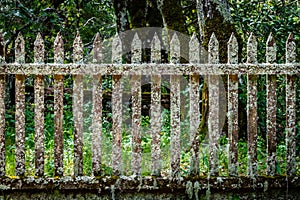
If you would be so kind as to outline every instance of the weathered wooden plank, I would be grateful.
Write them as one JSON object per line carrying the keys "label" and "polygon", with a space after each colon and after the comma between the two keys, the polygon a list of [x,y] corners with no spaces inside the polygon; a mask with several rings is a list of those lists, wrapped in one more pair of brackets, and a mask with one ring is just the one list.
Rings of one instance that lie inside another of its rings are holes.
{"label": "weathered wooden plank", "polygon": [[[53,84],[54,90],[54,175],[57,176],[62,176],[63,174],[63,97],[64,93],[63,88],[63,79],[64,79],[63,75],[54,75],[54,86]],[[54,63],[58,63],[62,64],[64,61],[64,44],[61,36],[59,32],[54,42]]]}
{"label": "weathered wooden plank", "polygon": [[[228,77],[228,129],[229,147],[229,151],[228,155],[229,157],[228,168],[228,172],[230,176],[237,176],[238,174],[238,75],[236,74],[229,74]],[[232,34],[228,43],[228,63],[231,64],[237,64],[238,62],[238,43],[236,38],[232,32]]]}
{"label": "weathered wooden plank", "polygon": [[0,75],[0,176],[4,176],[5,174],[5,75]]}
{"label": "weathered wooden plank", "polygon": [[[151,165],[152,163],[151,170],[151,174],[155,176],[160,176],[161,174],[161,152],[160,145],[161,137],[160,139],[161,125],[161,75],[152,75],[151,78],[151,132],[151,136],[152,140],[151,147],[151,156],[152,160]],[[154,63],[160,63],[161,61],[161,48],[160,41],[156,33],[155,32],[151,45],[151,62]]]}
{"label": "weathered wooden plank", "polygon": [[[266,103],[267,117],[266,121],[267,129],[267,167],[266,174],[272,176],[274,176],[276,171],[275,169],[276,165],[276,131],[276,75],[268,75],[267,73],[266,78],[267,78],[266,89],[267,96],[266,97],[267,102]],[[266,63],[272,63],[276,62],[276,44],[273,36],[270,34],[266,43]]]}
{"label": "weathered wooden plank", "polygon": [[[290,176],[294,175],[296,170],[295,171],[296,149],[296,95],[296,79],[295,75],[286,75],[286,173],[289,177]],[[290,34],[286,42],[286,63],[295,63],[296,57],[296,45],[292,34]]]}
{"label": "weathered wooden plank", "polygon": [[[16,175],[19,176],[24,176],[25,172],[25,76],[23,75],[16,75],[15,78],[15,93],[16,110],[15,115],[15,125],[16,131],[15,138],[16,148],[15,152],[16,162]],[[25,61],[25,42],[23,36],[19,33],[17,38],[15,42],[15,59],[16,63],[24,63]]]}
{"label": "weathered wooden plank", "polygon": [[[170,118],[171,128],[170,133],[171,131],[171,176],[174,177],[180,177],[180,156],[181,152],[180,145],[180,76],[176,75],[171,75],[170,78],[170,106],[171,114]],[[176,33],[175,33],[172,38],[171,42],[170,43],[170,62],[174,64],[181,62],[180,61],[180,42],[178,37]]]}
{"label": "weathered wooden plank", "polygon": [[[0,76],[0,176],[5,176],[5,76],[6,75],[2,74]],[[5,44],[2,32],[0,32],[0,63],[5,63]]]}
{"label": "weathered wooden plank", "polygon": [[[77,176],[82,176],[83,174],[83,75],[74,75],[73,84],[73,105],[72,110],[73,108],[74,130],[74,175]],[[78,63],[82,62],[83,56],[83,46],[79,33],[77,33],[73,44],[73,63]]]}
{"label": "weathered wooden plank", "polygon": [[[122,84],[121,80],[122,76],[118,75],[113,75],[112,78],[112,119],[113,123],[112,128],[113,138],[112,161],[112,167],[114,175],[120,175],[122,172]],[[112,46],[112,62],[115,63],[122,63],[122,44],[121,40],[118,35],[113,39]]]}
{"label": "weathered wooden plank", "polygon": [[112,124],[113,139],[112,161],[113,174],[118,175],[122,173],[122,89],[121,76],[117,75],[113,75],[112,78],[112,117],[113,125]]}
{"label": "weathered wooden plank", "polygon": [[3,63],[4,65],[5,61],[5,43],[2,32],[0,32],[0,63]]}
{"label": "weathered wooden plank", "polygon": [[[93,75],[93,123],[92,127],[93,127],[92,145],[93,159],[92,158],[93,173],[96,177],[97,176],[101,175],[101,171],[102,145],[102,76],[100,75]],[[101,42],[99,33],[97,33],[93,44],[93,62],[96,63],[100,63],[100,62],[102,58],[102,44]]]}
{"label": "weathered wooden plank", "polygon": [[60,75],[72,75],[76,74],[91,75],[103,74],[108,75],[112,75],[116,74],[123,75],[154,75],[158,74],[165,75],[193,75],[191,74],[208,75],[245,74],[256,74],[260,75],[267,74],[285,75],[300,74],[300,63],[271,64],[265,63],[257,63],[253,64],[249,63],[231,64],[224,63],[222,64],[176,64],[178,65],[164,63],[164,64],[143,63],[139,64],[113,64],[109,63],[103,64],[84,64],[80,63],[76,64],[72,63],[62,65],[57,63],[37,64],[33,63],[21,64],[9,63],[1,64],[0,62],[0,74],[18,74],[25,75],[29,74],[36,75],[51,75],[55,74]]}
{"label": "weathered wooden plank", "polygon": [[[199,97],[199,83],[200,77],[196,74],[192,74],[194,75],[190,75],[190,114],[189,113],[190,119],[190,174],[193,175],[198,175],[199,171],[200,158],[199,157],[199,133],[198,129],[200,122],[200,118]],[[200,59],[199,57],[200,53],[200,45],[197,39],[195,34],[194,34],[191,39],[189,43],[189,63],[193,64],[194,63],[199,63]]]}
{"label": "weathered wooden plank", "polygon": [[[208,78],[208,82],[209,104],[208,124],[209,144],[209,151],[210,159],[209,157],[210,170],[209,175],[212,176],[217,176],[218,174],[218,165],[219,145],[219,136],[220,132],[219,121],[219,111],[220,107],[219,102],[219,93],[220,95],[219,86],[220,82],[219,77],[218,75],[209,75]],[[215,64],[219,62],[219,43],[214,33],[211,36],[209,43],[208,52],[208,62],[212,64]]]}
{"label": "weathered wooden plank", "polygon": [[[141,175],[142,154],[141,140],[141,75],[132,75],[131,78],[131,83],[132,105],[132,158],[132,170],[133,174]],[[132,55],[131,62],[134,63],[141,63],[142,49],[141,51],[142,44],[140,39],[139,38],[137,33],[136,33],[133,39],[133,41],[131,47]]]}
{"label": "weathered wooden plank", "polygon": [[[257,75],[249,74],[247,76],[247,123],[248,145],[248,176],[253,177],[257,175],[257,117],[258,119],[257,112]],[[247,62],[250,63],[256,63],[257,61],[257,42],[255,37],[251,32],[251,34],[248,40],[247,47]]]}
{"label": "weathered wooden plank", "polygon": [[[44,77],[41,75],[37,75],[35,76],[34,87],[34,91],[35,113],[34,117],[35,125],[35,175],[38,176],[43,176],[44,174]],[[34,62],[37,63],[43,63],[44,61],[44,42],[39,32],[35,41],[34,46]]]}

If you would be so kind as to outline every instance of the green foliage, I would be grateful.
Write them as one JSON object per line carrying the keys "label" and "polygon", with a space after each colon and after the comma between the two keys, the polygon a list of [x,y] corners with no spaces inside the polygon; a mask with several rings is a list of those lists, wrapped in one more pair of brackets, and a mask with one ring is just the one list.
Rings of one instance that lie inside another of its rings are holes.
{"label": "green foliage", "polygon": [[[277,42],[277,51],[278,63],[282,63],[285,62],[285,42],[290,32],[294,34],[294,38],[297,44],[297,56],[298,63],[300,60],[300,34],[299,30],[300,24],[300,8],[297,4],[297,1],[288,1],[266,0],[263,1],[259,0],[239,0],[237,1],[229,0],[230,4],[233,21],[236,25],[236,28],[238,32],[243,39],[244,43],[243,46],[245,49],[247,40],[252,31],[256,36],[258,41],[258,62],[265,62],[265,45],[268,35],[271,31],[274,37]],[[243,53],[243,58],[244,62],[246,58],[246,52],[244,48]]]}
{"label": "green foliage", "polygon": [[26,42],[26,49],[29,50],[26,54],[26,62],[33,62],[33,44],[38,32],[40,32],[45,39],[46,57],[46,62],[53,62],[53,43],[57,33],[59,32],[63,35],[63,39],[65,44],[66,60],[70,62],[72,59],[70,54],[74,38],[77,30],[79,31],[85,47],[89,47],[85,50],[91,51],[94,36],[98,31],[102,38],[108,38],[115,34],[115,17],[111,0],[95,1],[95,0],[87,2],[71,0],[67,1],[40,1],[36,0],[30,1],[26,1],[20,0],[12,2],[11,0],[2,0],[0,3],[1,14],[0,12],[0,31],[2,31],[6,41],[7,51],[6,61],[13,62],[14,52],[14,42],[19,32],[22,32]]}

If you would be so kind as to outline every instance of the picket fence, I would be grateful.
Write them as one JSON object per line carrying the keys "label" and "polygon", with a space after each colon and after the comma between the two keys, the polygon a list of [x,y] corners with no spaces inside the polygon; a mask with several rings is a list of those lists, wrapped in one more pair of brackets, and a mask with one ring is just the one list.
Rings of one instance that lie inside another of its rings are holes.
{"label": "picket fence", "polygon": [[[64,59],[64,45],[62,36],[58,33],[54,43],[54,63],[44,63],[44,43],[42,37],[38,33],[34,46],[34,63],[25,63],[25,40],[20,33],[15,41],[15,63],[5,63],[4,41],[1,33],[0,78],[0,165],[1,185],[7,189],[42,188],[88,188],[103,187],[108,184],[113,185],[116,181],[116,177],[121,177],[127,183],[123,188],[132,188],[141,184],[134,177],[140,178],[144,185],[155,185],[159,188],[169,187],[161,176],[161,151],[160,147],[161,115],[161,79],[164,74],[170,75],[170,105],[171,119],[170,178],[168,183],[175,181],[185,181],[180,175],[180,76],[189,74],[190,130],[197,130],[200,120],[199,95],[199,86],[200,76],[207,75],[209,98],[208,130],[209,138],[209,175],[203,179],[203,188],[211,187],[232,188],[234,183],[240,187],[248,187],[249,182],[242,182],[238,172],[238,75],[247,74],[247,124],[248,146],[248,176],[243,177],[248,180],[255,180],[256,187],[265,187],[266,180],[270,186],[278,187],[288,185],[300,185],[295,177],[296,149],[296,77],[299,73],[300,65],[296,61],[296,46],[291,33],[286,42],[286,64],[276,64],[276,43],[271,33],[266,44],[266,63],[257,63],[257,42],[255,37],[252,33],[248,39],[247,50],[247,63],[238,63],[238,45],[236,37],[232,35],[228,43],[228,63],[219,64],[219,46],[217,38],[212,34],[208,47],[208,64],[199,64],[200,44],[195,36],[191,37],[189,45],[189,63],[180,64],[180,42],[177,35],[173,35],[170,44],[170,63],[161,63],[161,45],[159,37],[155,34],[151,44],[151,63],[141,63],[141,41],[136,33],[132,43],[132,51],[131,64],[122,64],[122,41],[117,35],[112,41],[112,64],[100,63],[102,58],[102,46],[99,34],[95,36],[93,47],[93,62],[88,64],[83,62],[83,45],[79,34],[77,34],[73,44],[73,63],[65,64]],[[113,145],[111,166],[113,170],[112,182],[105,182],[100,178],[95,176],[100,174],[101,167],[102,107],[102,79],[103,75],[112,75],[112,124]],[[64,177],[63,164],[63,85],[64,75],[73,75],[73,87],[74,150],[74,177],[67,179],[68,184],[61,181]],[[7,177],[5,172],[5,81],[8,74],[15,74],[15,139],[16,177]],[[276,176],[276,78],[277,74],[286,75],[286,177],[282,178]],[[122,177],[122,94],[121,79],[123,75],[131,75],[132,109],[132,167],[133,179]],[[45,75],[54,75],[54,177],[44,177],[44,112],[45,108],[44,93],[44,79]],[[141,137],[141,79],[143,75],[151,75],[151,135],[152,139],[151,150],[151,177],[141,177],[142,154]],[[257,142],[258,118],[257,95],[257,77],[262,74],[267,74],[267,95],[266,100],[267,122],[267,177],[261,178],[257,171]],[[92,162],[93,176],[83,178],[83,145],[83,75],[92,75],[93,79]],[[25,177],[25,78],[29,75],[34,75],[35,171],[35,177]],[[218,176],[218,162],[220,130],[219,126],[220,116],[219,86],[220,82],[219,75],[228,75],[228,143],[229,147],[228,168],[229,176],[221,180],[231,184],[220,183]],[[197,131],[190,131],[190,176],[201,183],[199,175],[199,140]],[[208,179],[216,181],[211,181],[212,186],[206,183]],[[180,184],[171,187],[185,187]],[[38,184],[38,180],[42,180],[43,184]],[[130,180],[136,184],[129,184]],[[292,177],[287,181],[287,177]]]}

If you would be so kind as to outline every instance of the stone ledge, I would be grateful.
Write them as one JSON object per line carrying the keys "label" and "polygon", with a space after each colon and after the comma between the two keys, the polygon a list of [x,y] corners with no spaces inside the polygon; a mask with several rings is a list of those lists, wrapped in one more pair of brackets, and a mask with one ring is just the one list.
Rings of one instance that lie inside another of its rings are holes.
{"label": "stone ledge", "polygon": [[300,181],[299,177],[291,177],[281,176],[273,177],[259,176],[255,178],[245,177],[212,177],[208,179],[207,177],[183,177],[180,179],[172,179],[168,177],[145,177],[141,178],[137,176],[115,176],[95,177],[82,176],[78,177],[45,178],[31,177],[22,178],[20,177],[0,177],[0,191],[29,190],[75,190],[79,189],[86,190],[92,190],[105,191],[109,192],[113,190],[122,191],[150,191],[157,192],[155,191],[171,192],[180,190],[183,191],[194,190],[201,191],[224,192],[240,190],[251,191],[266,191],[278,188],[300,188]]}

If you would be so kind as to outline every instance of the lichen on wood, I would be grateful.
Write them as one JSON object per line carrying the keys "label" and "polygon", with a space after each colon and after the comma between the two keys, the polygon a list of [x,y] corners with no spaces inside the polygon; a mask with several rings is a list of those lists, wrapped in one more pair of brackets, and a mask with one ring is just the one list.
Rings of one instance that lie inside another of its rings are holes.
{"label": "lichen on wood", "polygon": [[[276,75],[271,75],[267,74],[266,76],[267,80],[266,86],[267,102],[266,101],[267,117],[266,121],[267,129],[267,163],[267,167],[266,174],[269,175],[274,176],[276,171],[276,138],[276,103]],[[273,36],[271,32],[266,43],[266,62],[268,63],[272,63],[276,62],[276,44]]]}
{"label": "lichen on wood", "polygon": [[[142,140],[141,133],[141,75],[133,75],[132,74],[131,79],[132,111],[132,161],[131,166],[132,164],[132,170],[133,174],[137,175],[141,175],[142,157],[142,148],[141,144]],[[141,63],[142,55],[142,44],[140,39],[139,38],[137,33],[135,33],[132,43],[131,47],[132,55],[131,62],[134,63]]]}
{"label": "lichen on wood", "polygon": [[[248,74],[247,77],[247,123],[248,145],[248,175],[253,178],[257,175],[257,122],[258,118],[257,111],[257,75],[252,74]],[[257,42],[255,36],[251,33],[248,40],[247,47],[247,63],[256,63],[257,61]]]}
{"label": "lichen on wood", "polygon": [[5,175],[5,75],[2,75],[1,73],[0,78],[0,177]]}
{"label": "lichen on wood", "polygon": [[[161,158],[161,150],[160,145],[161,137],[161,75],[152,75],[151,78],[151,122],[150,120],[151,126],[151,139],[152,137],[151,146],[151,174],[155,176],[160,176],[161,174],[162,161]],[[154,63],[160,63],[161,61],[161,48],[160,41],[158,37],[157,33],[155,33],[151,44],[151,62]]]}
{"label": "lichen on wood", "polygon": [[[198,128],[200,123],[200,118],[199,97],[199,84],[200,78],[198,74],[190,75],[190,114],[189,112],[190,120],[190,174],[193,175],[198,175],[199,171],[199,165],[200,161],[199,154],[200,156],[199,147],[200,145]],[[194,34],[191,39],[189,43],[189,62],[192,63],[199,63],[200,50],[200,46],[195,34]]]}
{"label": "lichen on wood", "polygon": [[[220,109],[219,99],[220,91],[219,85],[220,83],[220,77],[217,75],[208,75],[208,95],[209,95],[208,99],[209,103],[208,122],[209,145],[209,163],[210,167],[209,176],[216,176],[218,173],[218,163],[219,151],[219,147],[220,123],[219,115]],[[219,63],[219,44],[214,32],[211,36],[210,41],[208,47],[208,62],[211,64],[215,64]]]}
{"label": "lichen on wood", "polygon": [[[16,175],[19,176],[24,176],[25,174],[25,76],[23,75],[15,75],[15,86],[16,90],[15,97],[16,104],[15,121],[15,132],[16,130],[15,138],[16,148],[15,152],[16,162]],[[15,62],[18,63],[24,63],[25,61],[25,42],[23,36],[19,33],[17,38],[15,42]]]}
{"label": "lichen on wood", "polygon": [[[295,174],[296,146],[296,76],[294,75],[286,75],[286,173],[289,177]],[[286,42],[286,63],[294,63],[296,59],[296,45],[292,34],[290,34]]]}
{"label": "lichen on wood", "polygon": [[[180,76],[178,75],[170,75],[170,112],[171,110],[170,122],[171,128],[170,126],[171,142],[170,140],[171,146],[171,176],[176,178],[180,177],[180,151],[181,153],[180,144]],[[176,33],[175,33],[172,38],[170,44],[170,62],[174,64],[179,63],[180,61],[180,42]]]}
{"label": "lichen on wood", "polygon": [[[57,176],[62,176],[63,174],[63,97],[64,93],[63,88],[64,83],[63,82],[63,75],[54,75],[54,86],[53,84],[54,90],[54,175]],[[64,60],[64,44],[61,36],[59,32],[55,38],[54,45],[54,63],[56,63],[63,64]]]}
{"label": "lichen on wood", "polygon": [[122,84],[121,80],[122,80],[120,75],[113,75],[112,78],[112,133],[113,137],[112,162],[112,167],[114,175],[120,175],[122,172]]}
{"label": "lichen on wood", "polygon": [[[74,128],[74,174],[75,176],[79,176],[83,175],[83,75],[74,75],[73,84],[73,103],[72,110],[73,108]],[[79,34],[77,31],[77,34],[74,40],[73,47],[73,63],[78,63],[82,62],[83,56],[83,45]]]}
{"label": "lichen on wood", "polygon": [[5,43],[2,32],[0,30],[0,63],[4,63],[5,61]]}
{"label": "lichen on wood", "polygon": [[[227,115],[228,119],[228,136],[229,150],[228,154],[229,158],[228,163],[228,169],[229,175],[233,176],[237,176],[238,174],[238,128],[239,130],[238,123],[238,75],[236,74],[229,74],[228,77],[228,111]],[[237,40],[233,33],[232,34],[228,43],[228,63],[231,64],[237,64],[238,62],[238,45]]]}
{"label": "lichen on wood", "polygon": [[[35,77],[34,86],[34,90],[35,112],[34,119],[35,125],[35,175],[38,176],[43,176],[44,174],[44,76],[40,75],[36,75]],[[44,43],[40,33],[39,32],[34,43],[34,62],[37,63],[43,63],[44,61]]]}
{"label": "lichen on wood", "polygon": [[[93,75],[93,106],[92,111],[93,115],[92,128],[92,161],[93,175],[98,176],[101,174],[101,169],[102,147],[102,107],[103,109],[102,102],[102,78],[101,74],[99,75]],[[93,47],[93,63],[100,63],[102,58],[102,44],[100,38],[99,33],[97,33],[94,40]]]}
{"label": "lichen on wood", "polygon": [[[5,74],[1,74],[0,77],[0,176],[4,176],[5,174],[5,82],[6,78]],[[0,63],[4,63],[5,61],[5,46],[4,39],[1,31],[0,33]]]}

